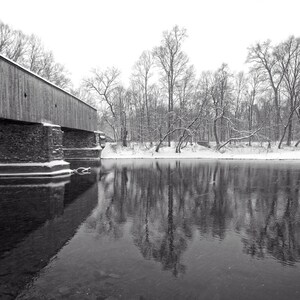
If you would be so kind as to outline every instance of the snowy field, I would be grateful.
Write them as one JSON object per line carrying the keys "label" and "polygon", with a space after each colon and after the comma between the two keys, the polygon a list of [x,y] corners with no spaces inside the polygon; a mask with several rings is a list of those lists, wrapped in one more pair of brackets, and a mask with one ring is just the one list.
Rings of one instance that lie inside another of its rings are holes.
{"label": "snowy field", "polygon": [[160,149],[158,153],[155,152],[155,147],[148,148],[141,144],[133,143],[127,147],[122,147],[119,145],[112,143],[107,143],[102,153],[102,158],[105,159],[146,158],[161,159],[166,158],[187,159],[192,158],[205,159],[248,160],[300,160],[300,148],[290,147],[285,146],[283,149],[277,149],[277,145],[272,145],[272,149],[268,149],[266,145],[259,145],[257,144],[250,147],[243,143],[222,148],[221,151],[217,151],[212,148],[211,149],[197,145],[190,145],[182,149],[180,153],[175,153],[175,145],[171,147],[167,147],[165,146]]}

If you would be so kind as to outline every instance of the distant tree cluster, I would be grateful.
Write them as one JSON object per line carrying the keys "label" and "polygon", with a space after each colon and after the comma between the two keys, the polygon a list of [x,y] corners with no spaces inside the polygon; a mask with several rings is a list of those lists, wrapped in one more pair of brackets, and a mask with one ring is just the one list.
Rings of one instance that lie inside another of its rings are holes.
{"label": "distant tree cluster", "polygon": [[0,54],[17,63],[53,83],[62,88],[68,88],[71,82],[67,72],[62,64],[56,62],[52,52],[45,50],[40,39],[34,35],[25,35],[22,31],[13,29],[8,25],[0,21]]}
{"label": "distant tree cluster", "polygon": [[218,150],[230,143],[245,140],[250,146],[253,141],[268,142],[269,146],[273,141],[277,141],[278,148],[282,147],[284,141],[290,146],[294,140],[298,146],[299,134],[299,122],[300,104],[299,100],[300,82],[300,39],[292,36],[277,45],[273,45],[270,41],[255,44],[249,48],[247,62],[249,66],[249,71],[235,73],[230,70],[227,64],[222,64],[216,71],[206,71],[197,76],[193,65],[189,63],[189,59],[182,49],[183,43],[187,36],[185,29],[176,26],[169,31],[164,32],[159,46],[154,47],[152,51],[144,51],[134,66],[129,88],[125,88],[120,82],[120,71],[112,67],[105,70],[94,70],[91,77],[85,80],[81,90],[85,90],[85,95],[89,95],[89,102],[99,107],[102,121],[101,126],[116,140],[126,146],[128,141],[141,142],[151,146],[155,143],[157,152],[161,144],[175,142],[177,153],[189,141],[214,141]]}

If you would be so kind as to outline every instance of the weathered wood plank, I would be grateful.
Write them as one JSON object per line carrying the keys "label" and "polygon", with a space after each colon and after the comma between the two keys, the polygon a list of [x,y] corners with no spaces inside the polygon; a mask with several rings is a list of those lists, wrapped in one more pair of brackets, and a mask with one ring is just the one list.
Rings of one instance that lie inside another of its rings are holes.
{"label": "weathered wood plank", "polygon": [[91,131],[97,131],[97,113],[96,109],[87,104],[60,88],[50,83],[46,80],[20,66],[0,55],[0,118],[36,123],[47,122],[59,125],[63,127]]}

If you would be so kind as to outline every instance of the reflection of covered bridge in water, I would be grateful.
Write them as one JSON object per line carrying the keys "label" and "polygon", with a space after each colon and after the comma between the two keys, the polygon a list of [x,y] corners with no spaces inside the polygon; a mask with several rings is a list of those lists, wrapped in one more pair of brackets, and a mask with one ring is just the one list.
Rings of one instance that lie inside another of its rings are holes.
{"label": "reflection of covered bridge in water", "polygon": [[15,176],[38,175],[49,176],[66,174],[70,173],[69,164],[64,160],[100,160],[101,151],[104,146],[104,135],[97,130],[97,113],[96,109],[58,87],[0,55],[0,172],[0,176]]}
{"label": "reflection of covered bridge in water", "polygon": [[79,227],[98,203],[98,192],[99,168],[94,168],[91,173],[84,176],[75,175],[70,178],[58,178],[54,180],[50,178],[22,179],[0,179],[0,186],[1,199],[0,204],[0,278],[0,299],[14,299],[35,277],[76,233]]}

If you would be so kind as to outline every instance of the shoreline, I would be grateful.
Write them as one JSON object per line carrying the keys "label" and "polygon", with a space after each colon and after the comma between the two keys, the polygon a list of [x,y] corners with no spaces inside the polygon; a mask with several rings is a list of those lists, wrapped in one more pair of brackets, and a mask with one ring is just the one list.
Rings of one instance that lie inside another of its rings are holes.
{"label": "shoreline", "polygon": [[196,145],[182,149],[182,153],[175,153],[175,147],[162,147],[159,152],[155,152],[155,148],[147,149],[140,145],[134,145],[130,147],[123,147],[111,144],[107,144],[102,152],[101,159],[151,159],[156,160],[167,159],[184,160],[182,159],[217,160],[230,160],[265,161],[300,161],[300,148],[291,147],[282,149],[273,148],[271,149],[267,149],[263,147],[254,146],[250,147],[229,147],[220,152],[213,149],[208,149],[204,147]]}
{"label": "shoreline", "polygon": [[221,158],[213,157],[209,158],[205,157],[137,157],[131,156],[133,157],[127,156],[118,157],[103,157],[100,159],[107,160],[119,160],[128,159],[143,160],[141,159],[150,160],[148,159],[157,160],[167,159],[170,160],[212,160],[233,161],[299,161],[300,163],[300,158]]}

